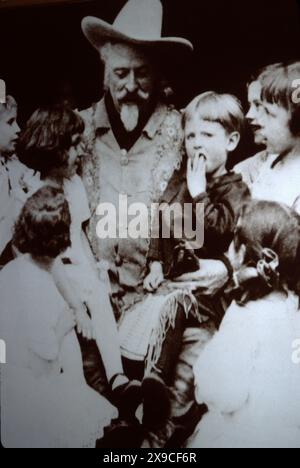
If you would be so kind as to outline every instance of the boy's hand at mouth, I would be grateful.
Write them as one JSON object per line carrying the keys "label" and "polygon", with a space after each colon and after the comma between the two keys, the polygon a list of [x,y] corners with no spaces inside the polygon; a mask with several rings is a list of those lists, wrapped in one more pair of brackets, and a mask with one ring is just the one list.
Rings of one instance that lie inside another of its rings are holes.
{"label": "boy's hand at mouth", "polygon": [[192,198],[195,198],[206,191],[207,186],[206,169],[206,159],[204,155],[198,152],[193,159],[189,158],[187,166],[187,181],[188,189]]}

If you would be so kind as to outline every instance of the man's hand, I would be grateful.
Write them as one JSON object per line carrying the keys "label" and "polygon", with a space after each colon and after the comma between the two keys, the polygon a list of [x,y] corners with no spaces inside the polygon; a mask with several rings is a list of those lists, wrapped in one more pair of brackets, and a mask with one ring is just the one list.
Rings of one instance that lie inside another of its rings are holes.
{"label": "man's hand", "polygon": [[153,262],[150,268],[150,272],[144,281],[144,289],[149,292],[153,292],[157,290],[164,280],[163,268],[160,262]]}
{"label": "man's hand", "polygon": [[79,309],[74,310],[77,328],[78,333],[88,340],[96,339],[95,332],[94,330],[92,321],[88,315],[86,310],[83,307]]}
{"label": "man's hand", "polygon": [[189,192],[192,198],[195,198],[206,191],[207,186],[206,171],[206,161],[203,155],[197,154],[192,161],[191,157],[188,159],[187,168],[187,183]]}
{"label": "man's hand", "polygon": [[56,332],[59,340],[63,340],[63,338],[73,330],[76,325],[75,317],[74,314],[71,309],[67,306],[66,307],[63,313],[60,317],[56,326]]}
{"label": "man's hand", "polygon": [[200,260],[200,269],[193,273],[187,273],[176,279],[176,282],[178,282],[178,288],[180,288],[182,283],[187,283],[191,282],[195,283],[195,289],[199,290],[205,295],[213,295],[217,293],[224,286],[228,280],[228,272],[223,262],[216,260]]}

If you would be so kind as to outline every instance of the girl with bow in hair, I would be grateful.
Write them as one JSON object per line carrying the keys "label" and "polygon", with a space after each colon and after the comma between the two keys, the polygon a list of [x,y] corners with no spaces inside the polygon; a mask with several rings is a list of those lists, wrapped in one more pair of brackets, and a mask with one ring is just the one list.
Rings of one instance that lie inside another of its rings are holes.
{"label": "girl with bow in hair", "polygon": [[299,367],[293,362],[293,344],[300,334],[299,289],[300,267],[299,256],[299,216],[285,205],[264,201],[254,201],[245,207],[239,220],[234,240],[230,248],[230,258],[235,269],[236,299],[229,308],[219,330],[204,350],[194,368],[196,388],[196,398],[199,404],[206,403],[208,412],[200,423],[196,432],[189,444],[190,447],[229,448],[300,448],[300,401],[299,397],[300,377]]}

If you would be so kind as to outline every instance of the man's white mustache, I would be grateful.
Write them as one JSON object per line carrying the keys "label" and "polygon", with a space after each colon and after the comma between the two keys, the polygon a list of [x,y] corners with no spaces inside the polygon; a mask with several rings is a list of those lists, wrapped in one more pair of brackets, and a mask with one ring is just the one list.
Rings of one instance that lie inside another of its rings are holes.
{"label": "man's white mustache", "polygon": [[148,100],[150,96],[150,93],[142,90],[138,90],[137,92],[133,93],[128,93],[128,91],[120,92],[122,93],[118,94],[118,100],[120,101],[125,100],[128,98],[130,100],[139,99],[144,100]]}

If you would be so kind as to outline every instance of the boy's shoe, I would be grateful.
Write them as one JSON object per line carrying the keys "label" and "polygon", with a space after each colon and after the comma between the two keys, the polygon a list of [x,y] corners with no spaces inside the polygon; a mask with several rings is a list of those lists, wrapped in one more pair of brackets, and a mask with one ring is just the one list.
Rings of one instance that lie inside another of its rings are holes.
{"label": "boy's shoe", "polygon": [[[128,421],[136,422],[135,414],[138,408],[142,402],[142,386],[140,381],[133,380],[117,387],[111,391],[112,399],[112,403],[116,406],[119,411],[119,418]],[[118,376],[114,376],[110,383],[111,389],[112,389],[114,382]]]}
{"label": "boy's shoe", "polygon": [[171,414],[171,409],[170,392],[164,381],[156,374],[151,374],[142,381],[143,402],[143,425],[145,429],[152,430],[160,429],[167,421]]}
{"label": "boy's shoe", "polygon": [[128,421],[121,419],[113,420],[110,426],[104,429],[104,434],[102,439],[98,440],[96,444],[96,448],[101,449],[125,449],[140,448],[144,438],[144,434],[142,428],[137,421],[129,423]]}

